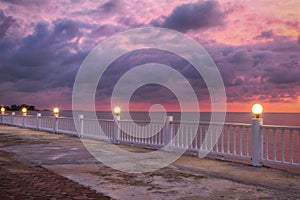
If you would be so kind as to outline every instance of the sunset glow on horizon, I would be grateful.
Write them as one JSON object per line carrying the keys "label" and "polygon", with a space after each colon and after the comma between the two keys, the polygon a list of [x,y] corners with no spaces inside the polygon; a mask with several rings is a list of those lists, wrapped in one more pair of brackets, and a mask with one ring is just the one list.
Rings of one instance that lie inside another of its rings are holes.
{"label": "sunset glow on horizon", "polygon": [[[150,27],[160,27],[178,31],[192,38],[205,48],[216,64],[223,79],[227,98],[227,112],[251,112],[251,106],[255,103],[263,104],[264,112],[300,112],[300,2],[289,0],[285,1],[275,0],[255,1],[245,0],[215,0],[209,1],[189,0],[172,1],[168,0],[158,1],[139,1],[107,0],[99,1],[69,0],[69,2],[43,0],[38,2],[21,0],[19,1],[0,1],[0,106],[19,105],[23,104],[34,105],[39,109],[49,109],[56,105],[62,110],[72,110],[72,94],[73,86],[77,72],[87,55],[100,43],[106,39],[118,33],[135,28]],[[96,94],[95,108],[99,110],[108,111],[115,105],[110,105],[113,87],[119,77],[132,66],[140,64],[147,61],[152,62],[160,61],[175,68],[190,81],[198,97],[200,111],[207,112],[211,111],[211,100],[208,92],[200,75],[196,77],[194,72],[188,64],[168,52],[148,51],[142,51],[137,53],[127,54],[112,64],[112,68],[100,82]],[[169,112],[180,111],[180,106],[169,91],[154,85],[150,85],[137,91],[132,98],[129,106],[132,111],[148,111],[153,104],[162,104]],[[187,112],[196,111],[191,107]],[[122,101],[120,105],[122,110]]]}

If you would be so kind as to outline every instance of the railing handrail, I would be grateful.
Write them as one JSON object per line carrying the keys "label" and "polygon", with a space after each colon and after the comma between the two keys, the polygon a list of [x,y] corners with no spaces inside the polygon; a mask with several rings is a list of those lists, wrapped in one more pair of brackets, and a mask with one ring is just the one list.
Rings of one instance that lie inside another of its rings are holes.
{"label": "railing handrail", "polygon": [[[111,119],[96,119],[88,118],[84,118],[84,120],[95,121],[108,122],[112,122],[115,120]],[[80,118],[76,118],[74,119],[78,119]]]}
{"label": "railing handrail", "polygon": [[285,129],[292,130],[290,129],[296,130],[300,130],[300,126],[289,126],[275,125],[261,125],[262,128],[272,128],[281,129]]}
{"label": "railing handrail", "polygon": [[170,122],[174,124],[180,124],[178,123],[185,124],[190,124],[199,125],[197,124],[204,125],[216,125],[225,126],[223,125],[228,126],[243,126],[250,127],[251,125],[252,124],[242,123],[229,123],[225,122],[227,123],[210,122],[201,121],[197,122],[189,121],[172,121],[174,122]]}
{"label": "railing handrail", "polygon": [[127,123],[126,122],[144,123],[148,123],[147,124],[151,123],[160,124],[164,124],[164,122],[160,121],[155,121],[141,120],[120,120],[118,121],[122,123],[123,122]]}

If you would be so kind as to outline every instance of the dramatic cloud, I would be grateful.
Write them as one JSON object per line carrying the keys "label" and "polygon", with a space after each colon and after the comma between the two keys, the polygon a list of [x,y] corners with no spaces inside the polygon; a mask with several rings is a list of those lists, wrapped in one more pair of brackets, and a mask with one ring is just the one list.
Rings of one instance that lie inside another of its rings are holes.
{"label": "dramatic cloud", "polygon": [[154,25],[172,29],[183,32],[190,30],[202,28],[208,28],[214,26],[223,25],[224,23],[225,14],[220,9],[219,4],[215,1],[206,1],[204,2],[200,1],[195,3],[184,4],[176,7],[170,15],[166,17],[162,17],[158,20],[153,21],[152,24]]}
{"label": "dramatic cloud", "polygon": [[261,32],[262,33],[258,36],[254,38],[258,39],[269,39],[273,37],[274,35],[273,30],[267,30],[269,31],[265,31]]}
{"label": "dramatic cloud", "polygon": [[8,17],[5,16],[2,10],[0,10],[0,41],[3,38],[6,33],[8,29],[12,24],[14,21],[13,17],[10,16]]}
{"label": "dramatic cloud", "polygon": [[[1,73],[0,77],[2,82],[6,81],[15,82],[14,90],[18,90],[24,92],[31,92],[53,88],[64,87],[66,86],[71,87],[73,83],[79,63],[82,62],[87,53],[76,51],[76,45],[74,48],[74,38],[79,35],[79,28],[74,21],[66,19],[60,19],[50,24],[43,21],[37,23],[34,29],[34,32],[23,39],[22,43],[2,61],[3,63],[2,70],[6,73]],[[43,82],[43,84],[39,84],[39,82]]]}
{"label": "dramatic cloud", "polygon": [[[42,108],[50,108],[54,103],[70,110],[73,84],[79,67],[90,51],[101,42],[115,34],[134,28],[154,26],[168,28],[182,32],[191,37],[205,48],[215,62],[223,79],[229,105],[242,105],[236,111],[247,111],[245,105],[258,101],[267,104],[284,105],[285,111],[300,112],[300,35],[299,27],[300,21],[299,2],[293,1],[280,2],[275,0],[257,1],[209,0],[177,1],[145,1],[133,0],[129,1],[117,0],[88,1],[80,0],[59,1],[55,2],[47,0],[39,1],[11,0],[1,0],[0,5],[0,104],[18,104],[27,103]],[[113,62],[100,80],[96,95],[97,105],[109,107],[109,101],[115,84],[127,71],[139,65],[153,62],[170,66],[187,78],[195,91],[201,105],[209,105],[210,99],[206,85],[201,76],[187,61],[169,52],[151,49],[132,52],[122,56]],[[148,105],[152,103],[173,104],[178,103],[175,97],[167,88],[153,84],[140,87],[131,99],[132,105],[137,104],[142,108],[144,103]],[[275,111],[281,111],[281,106],[271,107]],[[180,83],[173,82],[181,87]]]}

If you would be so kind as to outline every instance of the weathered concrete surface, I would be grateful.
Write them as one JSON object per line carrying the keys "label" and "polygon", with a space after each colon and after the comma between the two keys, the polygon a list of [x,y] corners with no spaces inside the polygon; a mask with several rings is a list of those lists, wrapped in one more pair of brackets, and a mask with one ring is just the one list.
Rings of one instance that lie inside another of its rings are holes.
{"label": "weathered concrete surface", "polygon": [[[4,126],[0,126],[0,150],[15,153],[20,161],[33,163],[36,165],[40,165],[74,181],[89,187],[114,199],[191,199],[290,199],[300,199],[300,171],[295,173],[288,172],[267,168],[259,168],[235,163],[184,156],[169,166],[154,172],[139,174],[130,174],[114,170],[101,163],[92,157],[78,138],[55,134],[11,127]],[[143,152],[148,150],[122,146],[125,150],[137,152]],[[99,141],[89,141],[98,146],[107,144]]]}

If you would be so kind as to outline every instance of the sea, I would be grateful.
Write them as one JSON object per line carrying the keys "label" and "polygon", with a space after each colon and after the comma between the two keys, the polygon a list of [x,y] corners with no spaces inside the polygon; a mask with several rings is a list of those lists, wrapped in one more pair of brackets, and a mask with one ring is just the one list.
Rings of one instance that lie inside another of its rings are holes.
{"label": "sea", "polygon": [[[263,118],[263,124],[266,125],[293,126],[300,126],[300,113],[264,113],[260,116]],[[247,112],[226,112],[225,122],[230,123],[242,123],[251,124],[251,120],[254,116],[253,113]],[[130,117],[134,120],[150,121],[150,116],[148,112],[130,112]],[[103,111],[98,111],[96,112],[98,119],[113,119],[113,115],[111,112]],[[207,122],[211,121],[211,112],[199,112],[200,117],[200,121]],[[168,112],[167,115],[172,116],[174,121],[180,121],[181,119],[182,113],[178,112]],[[32,111],[27,114],[32,115],[36,115],[36,113],[40,113],[44,116],[52,116],[52,111],[42,111],[38,112],[36,111]],[[72,111],[68,110],[62,110],[60,113],[60,117],[73,117]],[[185,113],[187,121],[197,121],[192,118],[193,113]],[[84,117],[88,117],[91,113],[90,111],[82,111],[79,113],[84,115]],[[126,120],[127,118],[122,115],[122,112],[120,118]],[[161,113],[154,113],[154,115],[161,116]],[[15,114],[21,114],[20,112]],[[219,114],[221,113],[216,113]]]}

